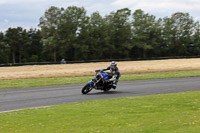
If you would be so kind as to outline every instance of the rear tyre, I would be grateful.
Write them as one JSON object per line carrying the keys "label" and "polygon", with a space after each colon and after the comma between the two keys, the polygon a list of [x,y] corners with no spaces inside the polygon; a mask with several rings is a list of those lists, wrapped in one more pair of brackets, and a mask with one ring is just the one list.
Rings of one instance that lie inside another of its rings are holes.
{"label": "rear tyre", "polygon": [[104,87],[103,91],[106,92],[107,92],[112,88]]}
{"label": "rear tyre", "polygon": [[111,89],[105,89],[102,91],[107,92]]}
{"label": "rear tyre", "polygon": [[92,89],[92,87],[88,84],[86,84],[82,89],[82,94],[86,94],[90,92]]}

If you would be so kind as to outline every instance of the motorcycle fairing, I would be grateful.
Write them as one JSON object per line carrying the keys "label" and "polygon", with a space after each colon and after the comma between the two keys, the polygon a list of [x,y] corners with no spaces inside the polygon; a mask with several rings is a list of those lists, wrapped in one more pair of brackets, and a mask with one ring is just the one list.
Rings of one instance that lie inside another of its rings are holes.
{"label": "motorcycle fairing", "polygon": [[105,79],[109,79],[109,75],[108,75],[105,73],[101,73],[101,76]]}
{"label": "motorcycle fairing", "polygon": [[91,81],[87,83],[90,84],[88,85],[94,86],[94,83]]}

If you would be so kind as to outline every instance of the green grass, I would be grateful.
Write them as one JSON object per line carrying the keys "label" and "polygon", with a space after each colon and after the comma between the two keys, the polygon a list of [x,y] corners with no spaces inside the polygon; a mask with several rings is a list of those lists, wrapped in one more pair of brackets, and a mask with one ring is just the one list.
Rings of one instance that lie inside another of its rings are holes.
{"label": "green grass", "polygon": [[[30,87],[43,86],[58,85],[71,84],[86,83],[91,80],[93,76],[86,76],[84,77],[74,77],[56,78],[52,78],[34,79],[16,80],[0,80],[0,89],[13,88],[19,88]],[[180,71],[176,72],[168,72],[152,73],[134,74],[130,74],[122,75],[122,78],[121,76],[120,81],[133,80],[137,80],[152,79],[169,78],[188,77],[200,76],[200,71]]]}
{"label": "green grass", "polygon": [[194,91],[192,92],[188,92],[169,94],[153,95],[149,96],[135,97],[120,98],[116,99],[111,99],[95,101],[91,101],[69,104],[49,107],[47,108],[29,109],[25,110],[6,113],[0,113],[0,132],[5,133],[74,133],[176,133],[198,133],[200,130],[200,91]]}
{"label": "green grass", "polygon": [[84,77],[73,77],[57,78],[49,78],[33,79],[16,80],[0,80],[0,89],[13,88],[18,88],[31,87],[44,86],[57,85],[74,84],[82,83],[86,83],[93,78],[91,77],[93,76],[86,76]]}

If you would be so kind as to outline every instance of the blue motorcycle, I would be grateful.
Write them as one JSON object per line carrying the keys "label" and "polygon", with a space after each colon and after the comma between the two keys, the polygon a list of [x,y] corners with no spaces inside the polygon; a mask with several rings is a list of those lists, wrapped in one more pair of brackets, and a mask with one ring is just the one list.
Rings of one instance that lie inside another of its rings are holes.
{"label": "blue motorcycle", "polygon": [[[96,76],[82,88],[82,94],[86,94],[90,92],[92,89],[101,90],[105,92],[109,91],[110,89],[114,88],[113,86],[113,82],[112,82],[108,80],[112,78],[112,74],[107,72],[95,71],[96,72]],[[121,74],[118,76],[121,77]]]}

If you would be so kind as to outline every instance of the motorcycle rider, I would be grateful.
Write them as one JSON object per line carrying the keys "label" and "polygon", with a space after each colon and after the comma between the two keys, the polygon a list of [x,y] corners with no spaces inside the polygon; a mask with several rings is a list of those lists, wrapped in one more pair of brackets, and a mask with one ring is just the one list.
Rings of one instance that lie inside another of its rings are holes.
{"label": "motorcycle rider", "polygon": [[110,63],[110,67],[109,65],[108,67],[103,69],[97,70],[95,71],[101,71],[102,72],[108,70],[110,70],[112,77],[112,78],[108,80],[113,83],[113,89],[117,89],[116,88],[118,81],[120,73],[116,63],[117,62],[113,61]]}

